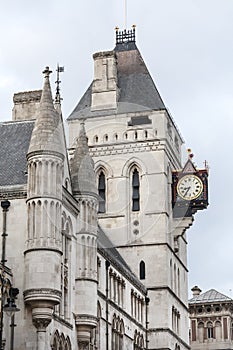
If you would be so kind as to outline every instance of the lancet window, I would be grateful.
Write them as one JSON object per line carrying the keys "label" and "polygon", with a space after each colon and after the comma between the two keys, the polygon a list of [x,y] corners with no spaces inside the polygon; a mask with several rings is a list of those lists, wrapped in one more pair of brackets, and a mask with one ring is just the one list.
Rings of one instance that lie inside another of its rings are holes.
{"label": "lancet window", "polygon": [[139,267],[139,275],[141,280],[145,279],[145,262],[143,261],[141,261]]}
{"label": "lancet window", "polygon": [[141,332],[139,332],[135,331],[134,340],[134,350],[140,350],[144,349],[144,342],[143,335],[139,333]]}
{"label": "lancet window", "polygon": [[98,176],[98,185],[99,203],[99,213],[105,213],[106,211],[106,180],[104,172],[101,170]]}
{"label": "lancet window", "polygon": [[139,173],[137,169],[135,167],[132,174],[132,211],[139,211],[140,209],[140,184]]}
{"label": "lancet window", "polygon": [[123,343],[124,329],[124,325],[123,320],[118,317],[117,318],[114,314],[112,325],[112,350],[121,350],[124,348]]}

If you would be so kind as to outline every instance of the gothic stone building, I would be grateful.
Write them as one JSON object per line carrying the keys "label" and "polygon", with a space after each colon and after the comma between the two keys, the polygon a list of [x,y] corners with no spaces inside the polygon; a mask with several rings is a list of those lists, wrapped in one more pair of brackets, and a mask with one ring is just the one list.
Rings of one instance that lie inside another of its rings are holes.
{"label": "gothic stone building", "polygon": [[[0,200],[9,200],[10,206],[6,212],[7,232],[6,248],[7,262],[13,273],[12,284],[19,289],[17,304],[20,310],[15,317],[16,323],[14,341],[14,350],[77,349],[125,350],[144,349],[189,350],[189,326],[187,284],[186,229],[192,224],[194,211],[186,210],[188,214],[174,217],[172,203],[172,171],[182,169],[181,158],[181,146],[183,141],[175,124],[160,96],[135,43],[135,30],[127,32],[117,32],[117,43],[114,50],[94,54],[94,79],[68,119],[70,141],[66,142],[62,118],[59,89],[53,101],[49,78],[51,72],[45,68],[43,90],[14,94],[13,121],[0,123]],[[10,329],[8,319],[4,316],[3,337],[6,341],[6,349],[10,349]],[[0,228],[3,224],[3,216],[0,215]],[[190,160],[188,168],[195,169]],[[185,187],[184,196],[188,193]]]}
{"label": "gothic stone building", "polygon": [[193,298],[189,300],[191,327],[191,332],[190,337],[192,350],[222,350],[226,349],[228,350],[233,349],[233,306],[232,299],[213,289],[207,291],[201,294],[201,290],[196,286],[192,288],[193,294]]}

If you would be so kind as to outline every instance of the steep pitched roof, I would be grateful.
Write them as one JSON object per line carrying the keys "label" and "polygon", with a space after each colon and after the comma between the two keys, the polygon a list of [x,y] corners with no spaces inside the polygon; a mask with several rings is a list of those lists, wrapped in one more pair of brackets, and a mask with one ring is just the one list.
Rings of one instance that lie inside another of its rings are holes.
{"label": "steep pitched roof", "polygon": [[106,235],[102,228],[99,225],[98,230],[98,249],[105,257],[107,259],[122,273],[126,276],[127,276],[129,280],[131,280],[133,284],[139,288],[142,292],[146,294],[146,290],[147,291],[145,287],[134,274],[123,258],[110,240]]}
{"label": "steep pitched roof", "polygon": [[32,132],[34,125],[34,121],[21,121],[19,122],[8,122],[0,124],[0,186],[4,186],[21,185],[27,183],[27,178],[26,174],[27,170],[27,164],[26,157],[28,150],[30,142]]}
{"label": "steep pitched roof", "polygon": [[37,112],[37,116],[34,129],[32,133],[32,136],[29,148],[29,153],[37,151],[50,151],[59,153],[63,155],[65,151],[64,142],[62,122],[61,117],[55,109],[54,107],[49,77],[50,72],[47,66],[44,72],[45,75],[44,84],[39,108]]}
{"label": "steep pitched roof", "polygon": [[85,130],[84,123],[81,123],[81,127],[79,136],[76,141],[74,155],[71,161],[71,173],[72,187],[74,195],[77,193],[84,193],[89,192],[97,194],[97,190],[95,177],[94,166],[94,162],[90,155],[88,146],[86,133]]}
{"label": "steep pitched roof", "polygon": [[190,299],[189,302],[191,304],[201,303],[216,302],[220,302],[231,301],[233,300],[229,297],[219,292],[214,289],[211,289],[207,291]]}
{"label": "steep pitched roof", "polygon": [[117,58],[117,73],[118,79],[119,97],[116,110],[95,111],[91,111],[91,103],[92,83],[89,87],[69,117],[68,120],[99,116],[113,114],[117,114],[133,112],[138,112],[150,110],[160,110],[166,108],[141,55],[135,43],[129,43],[117,44],[114,50]]}

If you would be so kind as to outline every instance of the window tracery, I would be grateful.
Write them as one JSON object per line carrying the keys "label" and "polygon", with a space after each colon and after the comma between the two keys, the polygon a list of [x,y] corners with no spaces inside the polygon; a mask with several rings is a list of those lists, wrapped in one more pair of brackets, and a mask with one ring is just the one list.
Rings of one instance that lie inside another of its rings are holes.
{"label": "window tracery", "polygon": [[64,333],[62,333],[60,334],[58,330],[56,330],[53,336],[51,344],[51,349],[54,350],[72,350],[70,339],[67,335],[67,337],[65,337]]}

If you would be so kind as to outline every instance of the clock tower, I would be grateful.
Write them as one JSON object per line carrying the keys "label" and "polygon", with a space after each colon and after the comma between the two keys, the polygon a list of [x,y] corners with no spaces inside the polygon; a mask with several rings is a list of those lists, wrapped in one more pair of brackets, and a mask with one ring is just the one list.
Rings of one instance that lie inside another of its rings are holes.
{"label": "clock tower", "polygon": [[[158,91],[142,57],[136,45],[134,26],[132,30],[116,31],[116,45],[114,50],[94,53],[94,79],[68,119],[70,140],[70,157],[73,155],[75,138],[78,134],[84,119],[90,152],[95,164],[95,170],[99,199],[98,221],[101,228],[112,242],[138,279],[147,289],[147,342],[146,349],[189,350],[189,330],[187,271],[187,246],[186,231],[192,223],[195,210],[205,205],[207,177],[206,171],[197,171],[190,159],[182,170],[181,155],[182,137],[171,115],[165,105]],[[132,294],[127,302],[133,304]],[[190,190],[192,198],[186,199]],[[178,214],[174,210],[179,207]]]}

